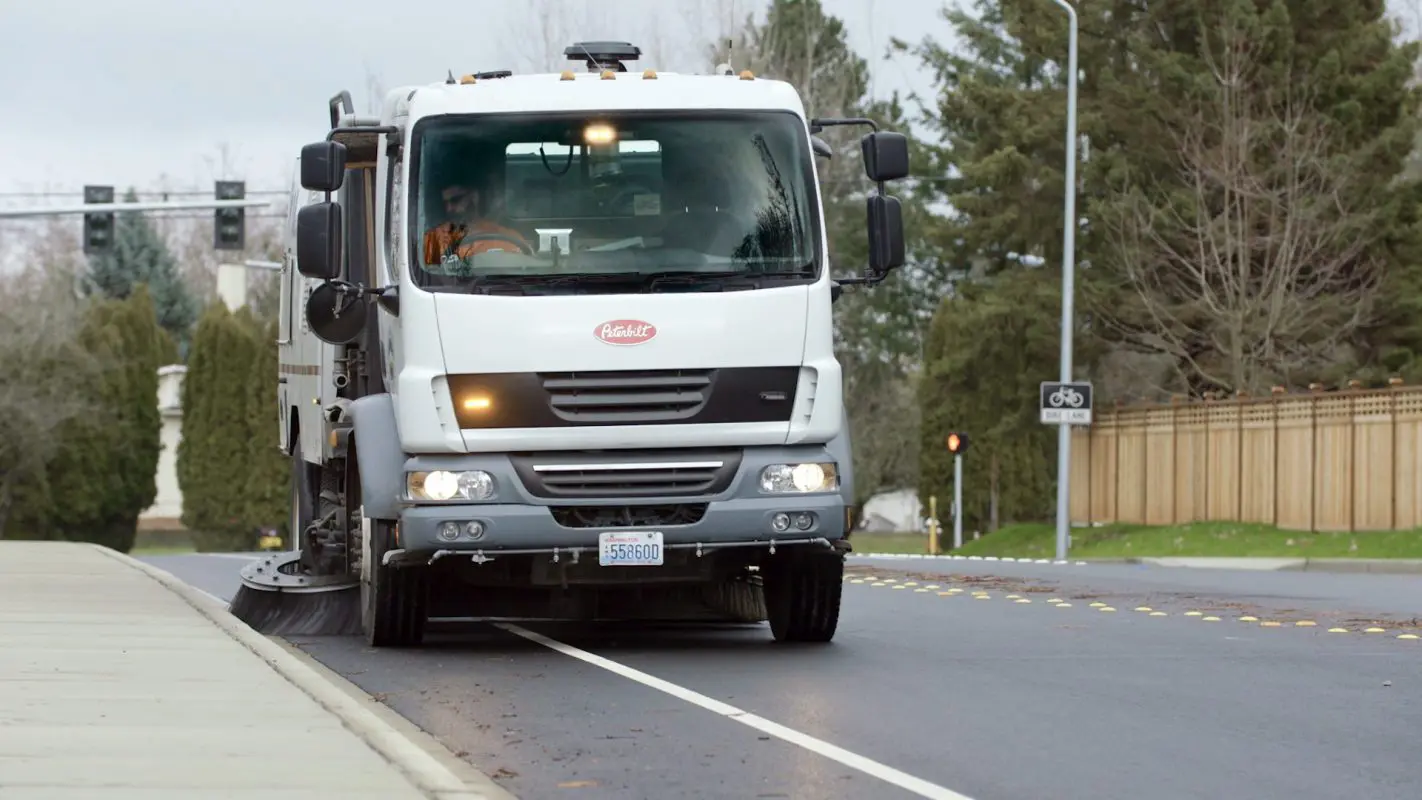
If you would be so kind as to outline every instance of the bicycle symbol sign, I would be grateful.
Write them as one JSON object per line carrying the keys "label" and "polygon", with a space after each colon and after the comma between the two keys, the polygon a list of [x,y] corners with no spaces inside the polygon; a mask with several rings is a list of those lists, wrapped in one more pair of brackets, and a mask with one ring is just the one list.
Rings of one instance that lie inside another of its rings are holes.
{"label": "bicycle symbol sign", "polygon": [[1039,403],[1041,422],[1047,424],[1090,425],[1092,420],[1092,385],[1088,382],[1063,383],[1059,382],[1043,382],[1040,387]]}

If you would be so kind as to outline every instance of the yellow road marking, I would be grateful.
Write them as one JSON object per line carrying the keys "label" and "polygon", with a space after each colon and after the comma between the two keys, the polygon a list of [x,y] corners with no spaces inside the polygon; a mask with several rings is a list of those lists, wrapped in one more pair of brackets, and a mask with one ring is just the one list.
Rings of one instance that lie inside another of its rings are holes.
{"label": "yellow road marking", "polygon": [[1280,627],[1282,623],[1275,621],[1266,621],[1268,620],[1260,622],[1260,626],[1265,627]]}
{"label": "yellow road marking", "polygon": [[1032,601],[1026,598],[1019,598],[1014,601],[1015,603],[1030,604]]}
{"label": "yellow road marking", "polygon": [[1329,628],[1328,632],[1333,633],[1345,633],[1349,632],[1348,629],[1340,627]]}
{"label": "yellow road marking", "polygon": [[1093,608],[1101,608],[1106,606],[1106,604],[1102,602],[1096,601],[1098,602],[1093,602],[1089,605]]}
{"label": "yellow road marking", "polygon": [[1150,612],[1154,609],[1144,606],[1139,606],[1134,609],[1135,611],[1140,612]]}
{"label": "yellow road marking", "polygon": [[1398,639],[1413,640],[1419,639],[1418,635],[1408,633],[1410,634],[1402,634],[1397,637]]}
{"label": "yellow road marking", "polygon": [[1255,622],[1259,621],[1257,617],[1251,616],[1241,616],[1238,621],[1245,622]]}
{"label": "yellow road marking", "polygon": [[1378,627],[1369,627],[1364,630],[1365,633],[1386,633],[1385,629]]}
{"label": "yellow road marking", "polygon": [[1313,621],[1309,620],[1302,620],[1294,622],[1295,626],[1300,627],[1313,627],[1317,625],[1317,623]]}
{"label": "yellow road marking", "polygon": [[1204,616],[1202,621],[1220,622],[1221,618],[1217,616]]}
{"label": "yellow road marking", "polygon": [[1117,610],[1113,607],[1109,606],[1104,606],[1099,609],[1100,611],[1107,612],[1113,612]]}
{"label": "yellow road marking", "polygon": [[1072,603],[1061,602],[1054,604],[1057,607],[1068,608],[1072,607]]}
{"label": "yellow road marking", "polygon": [[1185,616],[1203,616],[1203,612],[1197,611],[1188,611],[1190,612],[1185,612]]}
{"label": "yellow road marking", "polygon": [[1157,611],[1152,611],[1148,616],[1168,616],[1167,612]]}

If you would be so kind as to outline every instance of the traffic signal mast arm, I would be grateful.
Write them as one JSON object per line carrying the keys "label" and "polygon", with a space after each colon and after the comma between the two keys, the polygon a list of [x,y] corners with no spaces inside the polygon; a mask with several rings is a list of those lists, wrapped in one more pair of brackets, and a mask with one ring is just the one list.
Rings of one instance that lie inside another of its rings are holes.
{"label": "traffic signal mast arm", "polygon": [[13,218],[152,211],[167,211],[265,207],[271,205],[271,200],[251,199],[235,200],[175,201],[89,204],[11,209],[0,208],[0,218]]}

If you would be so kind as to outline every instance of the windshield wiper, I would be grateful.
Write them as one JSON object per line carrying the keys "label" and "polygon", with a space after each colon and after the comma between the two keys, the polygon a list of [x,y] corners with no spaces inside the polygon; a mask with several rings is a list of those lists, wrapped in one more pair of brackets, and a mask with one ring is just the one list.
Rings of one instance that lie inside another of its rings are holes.
{"label": "windshield wiper", "polygon": [[726,279],[737,279],[751,288],[758,288],[764,280],[779,280],[812,277],[814,273],[811,268],[791,271],[754,272],[740,271],[672,271],[649,274],[648,289],[660,285],[686,285],[705,281],[718,284],[723,287],[736,287],[736,281]]}
{"label": "windshield wiper", "polygon": [[604,283],[633,282],[642,277],[642,273],[632,272],[621,272],[617,273],[600,273],[530,274],[514,275],[502,274],[474,276],[470,281],[460,287],[468,291],[475,292],[500,286],[564,286],[588,283]]}

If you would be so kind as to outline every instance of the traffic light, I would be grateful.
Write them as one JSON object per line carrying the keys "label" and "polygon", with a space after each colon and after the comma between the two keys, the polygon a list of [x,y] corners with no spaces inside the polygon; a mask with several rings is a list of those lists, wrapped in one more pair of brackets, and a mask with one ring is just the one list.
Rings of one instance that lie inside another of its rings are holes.
{"label": "traffic light", "polygon": [[[114,243],[114,213],[110,212],[85,213],[83,224],[83,252],[87,255],[93,255],[111,250]],[[110,186],[84,186],[84,204],[110,204],[114,202],[114,188]]]}
{"label": "traffic light", "polygon": [[[245,250],[245,208],[221,208],[215,209],[214,250]],[[217,200],[239,200],[245,198],[245,181],[217,181],[215,194]]]}
{"label": "traffic light", "polygon": [[959,432],[950,432],[945,438],[945,443],[949,452],[954,455],[961,455],[968,449],[969,441],[967,434]]}

